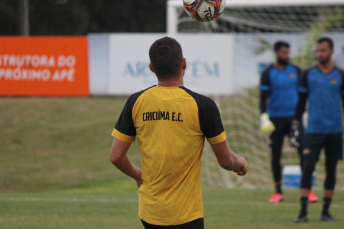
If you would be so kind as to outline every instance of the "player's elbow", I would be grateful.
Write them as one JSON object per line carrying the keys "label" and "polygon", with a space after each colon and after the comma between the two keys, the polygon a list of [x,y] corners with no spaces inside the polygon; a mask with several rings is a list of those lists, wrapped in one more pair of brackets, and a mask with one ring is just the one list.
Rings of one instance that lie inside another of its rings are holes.
{"label": "player's elbow", "polygon": [[121,159],[121,157],[115,154],[111,154],[110,157],[110,162],[115,165],[118,165]]}

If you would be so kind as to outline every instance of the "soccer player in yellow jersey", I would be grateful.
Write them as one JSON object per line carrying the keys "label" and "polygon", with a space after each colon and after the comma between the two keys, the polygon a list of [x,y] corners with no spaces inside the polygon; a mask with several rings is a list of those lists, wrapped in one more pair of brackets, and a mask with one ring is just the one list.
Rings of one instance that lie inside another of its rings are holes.
{"label": "soccer player in yellow jersey", "polygon": [[[183,78],[186,67],[186,61],[183,57],[181,45],[174,39],[166,37],[154,42],[150,48],[149,53],[151,63],[149,67],[156,75],[158,79],[158,85],[136,93],[130,96],[120,116],[112,133],[114,140],[111,150],[110,161],[123,173],[135,179],[139,189],[139,215],[145,228],[178,228],[199,229],[204,228],[203,213],[203,205],[200,176],[201,168],[201,159],[205,137],[211,145],[220,166],[227,170],[233,171],[242,177],[247,171],[247,161],[242,157],[238,157],[228,146],[227,139],[217,106],[211,99],[191,91],[183,86]],[[126,154],[132,142],[137,138],[142,158],[142,170],[133,164]]]}

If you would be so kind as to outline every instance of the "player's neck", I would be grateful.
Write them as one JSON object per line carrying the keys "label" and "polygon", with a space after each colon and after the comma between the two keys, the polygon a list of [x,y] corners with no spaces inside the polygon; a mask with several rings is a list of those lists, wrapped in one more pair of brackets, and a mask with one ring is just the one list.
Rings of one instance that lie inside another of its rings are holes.
{"label": "player's neck", "polygon": [[325,64],[320,64],[319,62],[318,66],[319,70],[324,73],[326,74],[332,71],[334,67],[334,65],[330,60],[329,62]]}
{"label": "player's neck", "polygon": [[283,70],[289,65],[282,65],[277,62],[276,62],[273,64],[275,68],[282,70]]}
{"label": "player's neck", "polygon": [[165,87],[180,87],[184,85],[183,82],[183,77],[178,77],[180,78],[176,78],[165,80],[159,80],[158,82],[158,86]]}

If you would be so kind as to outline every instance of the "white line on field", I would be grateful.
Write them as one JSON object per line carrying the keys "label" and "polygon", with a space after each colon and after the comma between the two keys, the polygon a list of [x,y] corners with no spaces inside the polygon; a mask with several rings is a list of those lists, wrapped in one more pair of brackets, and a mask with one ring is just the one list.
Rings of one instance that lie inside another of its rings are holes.
{"label": "white line on field", "polygon": [[[107,203],[111,202],[124,203],[136,203],[139,201],[136,199],[121,199],[107,198],[109,199],[103,198],[90,199],[84,198],[21,198],[11,197],[3,198],[5,197],[0,197],[0,201],[26,202],[98,202]],[[257,202],[247,201],[249,202],[239,201],[222,202],[214,201],[205,201],[203,202],[207,204],[226,205],[231,205],[235,204],[240,205],[257,205],[261,206],[265,205],[278,206],[287,206],[292,207],[299,206],[299,204],[297,203],[289,203],[285,202],[276,204],[271,204],[263,202]],[[331,207],[336,208],[344,208],[344,206],[342,205],[336,204],[332,204]]]}

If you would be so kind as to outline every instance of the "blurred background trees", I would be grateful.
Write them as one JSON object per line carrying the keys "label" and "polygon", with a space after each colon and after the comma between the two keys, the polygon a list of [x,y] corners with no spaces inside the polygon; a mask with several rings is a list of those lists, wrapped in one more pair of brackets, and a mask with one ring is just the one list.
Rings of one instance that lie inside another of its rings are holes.
{"label": "blurred background trees", "polygon": [[[29,2],[29,35],[84,35],[95,32],[99,33],[106,32],[166,32],[166,0],[126,0],[122,1],[116,0],[25,0]],[[0,0],[0,35],[19,35],[21,30],[20,27],[20,20],[22,20],[23,12],[20,7],[24,0]]]}

